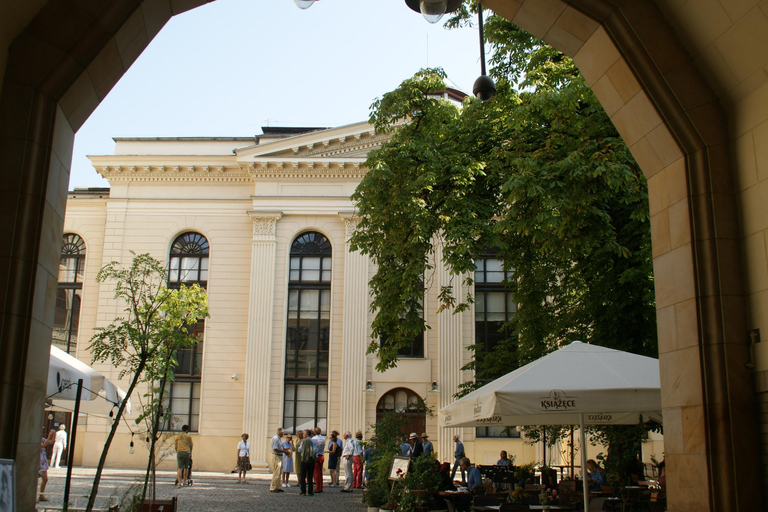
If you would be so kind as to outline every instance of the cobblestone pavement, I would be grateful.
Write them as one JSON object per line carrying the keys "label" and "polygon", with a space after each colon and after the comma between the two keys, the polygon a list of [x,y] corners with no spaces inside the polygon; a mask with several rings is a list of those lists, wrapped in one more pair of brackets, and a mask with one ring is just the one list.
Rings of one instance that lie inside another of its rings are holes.
{"label": "cobblestone pavement", "polygon": [[[328,487],[329,478],[326,474],[324,492],[313,496],[300,496],[295,473],[291,476],[292,487],[284,489],[284,493],[269,493],[270,474],[257,471],[249,472],[247,484],[238,484],[236,474],[194,472],[194,486],[178,488],[174,485],[175,472],[157,471],[157,499],[178,497],[178,512],[249,512],[253,511],[278,512],[363,512],[366,508],[361,502],[362,492],[344,493],[340,492],[341,487]],[[140,484],[143,480],[143,472],[135,470],[104,469],[102,475],[96,507],[104,507],[107,500],[115,501],[114,497],[118,497],[129,489],[132,484]],[[54,510],[45,508],[45,504],[60,510],[62,504],[66,469],[50,469],[46,495],[51,501],[38,504],[37,511]],[[73,503],[73,496],[79,496],[75,505],[84,507],[86,500],[85,495],[89,492],[95,472],[95,468],[75,468],[73,472],[69,503]]]}

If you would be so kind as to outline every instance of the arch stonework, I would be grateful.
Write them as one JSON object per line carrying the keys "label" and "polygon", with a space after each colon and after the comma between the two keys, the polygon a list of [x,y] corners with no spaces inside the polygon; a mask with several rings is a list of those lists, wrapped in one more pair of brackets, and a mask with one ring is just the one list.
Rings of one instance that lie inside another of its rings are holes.
{"label": "arch stonework", "polygon": [[[670,511],[762,510],[760,447],[747,329],[768,326],[768,260],[764,243],[768,221],[759,219],[768,191],[768,155],[759,150],[768,135],[762,124],[768,119],[768,57],[759,54],[768,26],[768,16],[756,0],[730,6],[661,0],[655,3],[626,0],[485,0],[485,5],[573,57],[648,177],[651,208]],[[170,17],[207,2],[203,0],[11,0],[1,10],[5,20],[0,37],[9,53],[0,55],[0,155],[2,164],[0,228],[7,239],[0,260],[0,457],[16,458],[19,470],[19,509],[33,509],[38,436],[53,308],[49,301],[55,290],[58,258],[74,134]],[[768,385],[765,371],[756,384]]]}

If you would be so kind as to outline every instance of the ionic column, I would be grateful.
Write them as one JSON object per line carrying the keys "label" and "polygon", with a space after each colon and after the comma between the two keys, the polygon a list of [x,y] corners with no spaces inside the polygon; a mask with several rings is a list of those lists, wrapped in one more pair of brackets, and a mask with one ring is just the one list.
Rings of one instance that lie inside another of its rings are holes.
{"label": "ionic column", "polygon": [[366,351],[369,339],[367,320],[368,312],[368,274],[369,258],[358,252],[352,252],[348,241],[357,226],[357,219],[352,215],[341,214],[346,230],[343,300],[342,343],[341,399],[340,406],[340,431],[349,430],[354,433],[358,429],[365,431],[365,395],[364,391],[366,382]]}
{"label": "ionic column", "polygon": [[273,307],[274,301],[274,283],[276,248],[276,225],[282,213],[267,213],[247,212],[253,222],[252,257],[250,276],[250,293],[245,368],[245,379],[243,421],[243,430],[251,435],[251,455],[253,462],[266,465],[266,453],[270,434],[268,430],[270,390],[269,386]]}
{"label": "ionic column", "polygon": [[[471,327],[465,334],[466,323],[471,320],[475,308],[471,308],[472,313],[453,314],[450,309],[437,314],[437,338],[438,352],[437,356],[438,410],[454,401],[453,395],[458,391],[459,384],[472,378],[471,372],[461,372],[460,368],[468,362],[468,352],[465,348],[464,338],[468,338],[466,345],[471,344],[474,331]],[[453,296],[458,300],[463,299],[467,290],[462,286],[463,276],[451,275],[446,267],[442,262],[442,246],[439,242],[435,245],[437,274],[436,283],[440,290],[445,286],[453,286]],[[438,428],[437,451],[441,460],[450,460],[452,463],[455,446],[452,440],[453,435],[459,434],[464,443],[463,433],[468,429],[456,428]]]}

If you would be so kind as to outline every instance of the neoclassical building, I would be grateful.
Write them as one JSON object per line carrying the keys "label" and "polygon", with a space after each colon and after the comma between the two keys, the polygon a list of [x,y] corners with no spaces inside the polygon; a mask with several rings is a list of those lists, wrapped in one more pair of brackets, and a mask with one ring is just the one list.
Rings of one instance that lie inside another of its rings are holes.
{"label": "neoclassical building", "polygon": [[[476,309],[460,315],[436,314],[437,292],[450,276],[440,269],[425,294],[425,315],[432,328],[403,352],[397,368],[383,373],[375,372],[376,357],[365,353],[370,340],[369,280],[375,270],[369,258],[349,249],[348,239],[357,222],[350,197],[363,175],[366,154],[387,140],[366,122],[330,129],[267,128],[257,138],[117,138],[114,155],[90,157],[95,169],[111,183],[108,189],[77,189],[69,194],[64,227],[63,270],[60,275],[54,342],[89,363],[88,341],[97,327],[106,325],[122,312],[112,298],[111,283],[96,283],[96,272],[111,260],[129,264],[132,253],[148,253],[168,263],[170,286],[198,283],[208,289],[210,317],[197,328],[201,344],[179,355],[175,381],[169,388],[169,403],[173,416],[163,427],[171,432],[188,423],[195,438],[195,467],[223,471],[232,469],[232,450],[243,431],[251,434],[253,459],[265,462],[268,442],[278,425],[290,432],[310,427],[367,432],[382,412],[394,409],[409,418],[408,431],[428,432],[446,461],[453,454],[452,434],[462,434],[476,460],[494,462],[498,457],[500,432],[480,430],[480,441],[474,449],[475,429],[438,429],[436,416],[428,414],[451,402],[459,383],[474,377],[460,370],[472,354],[464,348],[483,336],[489,344],[498,339],[498,327],[515,312],[512,296],[500,284],[505,275],[499,262],[490,256],[479,263]],[[99,416],[91,416],[82,429],[80,461],[87,466],[97,463],[107,426]],[[142,426],[124,426],[110,453],[110,464],[142,467],[145,457],[129,454],[130,430],[141,434]],[[504,448],[526,460],[536,460],[535,448],[504,438]],[[97,368],[116,380],[118,370],[105,364]]]}

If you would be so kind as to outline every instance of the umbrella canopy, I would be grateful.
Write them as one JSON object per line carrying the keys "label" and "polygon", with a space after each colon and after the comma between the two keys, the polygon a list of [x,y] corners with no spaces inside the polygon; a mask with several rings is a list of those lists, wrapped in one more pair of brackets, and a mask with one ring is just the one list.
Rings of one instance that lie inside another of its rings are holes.
{"label": "umbrella canopy", "polygon": [[[99,400],[100,404],[95,410],[104,410],[107,403],[106,410],[120,403],[125,397],[125,393],[101,374],[89,366],[55,346],[51,346],[47,390],[48,397],[53,399],[55,405],[59,402],[65,400],[70,401],[75,400],[78,380],[82,378],[84,391],[81,399],[91,401],[99,397],[107,401]],[[127,403],[126,408],[131,407]],[[90,412],[88,409],[82,412]]]}
{"label": "umbrella canopy", "polygon": [[480,388],[439,410],[439,424],[444,427],[502,425],[506,426],[527,425],[579,425],[582,413],[585,424],[635,424],[650,420],[661,421],[661,398],[658,360],[621,351],[575,341]]}

